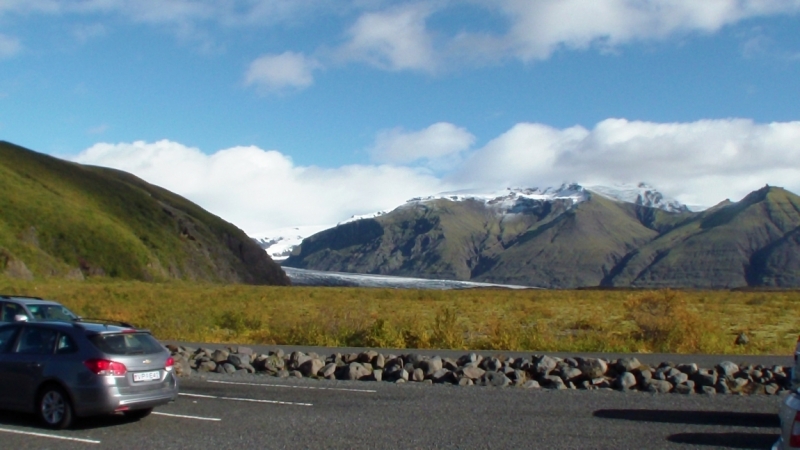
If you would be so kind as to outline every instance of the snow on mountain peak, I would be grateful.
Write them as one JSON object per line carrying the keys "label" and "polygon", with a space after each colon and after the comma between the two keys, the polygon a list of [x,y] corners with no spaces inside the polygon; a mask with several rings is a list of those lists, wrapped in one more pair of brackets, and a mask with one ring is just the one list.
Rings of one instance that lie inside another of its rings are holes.
{"label": "snow on mountain peak", "polygon": [[502,213],[514,213],[519,212],[520,206],[534,201],[545,202],[563,200],[571,202],[571,207],[588,199],[589,195],[583,187],[575,183],[565,183],[558,187],[538,188],[507,188],[503,190],[488,191],[484,190],[462,190],[442,193],[430,196],[413,198],[407,201],[407,205],[427,202],[442,199],[453,201],[461,201],[472,200],[482,202],[488,206],[497,209]]}
{"label": "snow on mountain peak", "polygon": [[333,227],[329,225],[314,225],[310,226],[303,226],[275,229],[264,232],[253,238],[270,256],[273,260],[280,261],[288,258],[292,251],[307,237],[329,228]]}
{"label": "snow on mountain peak", "polygon": [[661,209],[670,212],[684,212],[689,211],[688,207],[677,200],[667,197],[656,189],[642,182],[635,184],[616,184],[609,186],[590,186],[585,189],[612,200]]}
{"label": "snow on mountain peak", "polygon": [[[445,192],[429,196],[412,198],[400,207],[406,207],[441,199],[453,201],[463,201],[472,200],[481,202],[501,214],[515,214],[533,210],[544,202],[562,201],[570,208],[589,199],[592,193],[597,194],[615,201],[624,202],[661,209],[670,212],[684,212],[689,210],[686,205],[664,195],[654,188],[644,183],[632,184],[616,184],[609,186],[593,186],[585,187],[576,183],[565,183],[557,187],[537,188],[507,188],[503,190],[464,190]],[[368,218],[374,218],[387,214],[390,209],[369,214],[353,216],[335,225],[300,226],[273,230],[261,234],[254,239],[275,260],[287,259],[293,249],[300,245],[304,238],[335,226]]]}

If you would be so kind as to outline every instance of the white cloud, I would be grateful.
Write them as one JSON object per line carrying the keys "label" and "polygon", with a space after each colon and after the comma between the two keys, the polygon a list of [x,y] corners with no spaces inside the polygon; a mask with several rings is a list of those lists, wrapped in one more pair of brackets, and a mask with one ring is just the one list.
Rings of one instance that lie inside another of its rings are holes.
{"label": "white cloud", "polygon": [[432,39],[426,28],[426,18],[435,11],[428,3],[414,3],[377,12],[369,12],[362,14],[348,31],[349,41],[338,50],[339,57],[345,60],[359,60],[386,70],[414,70],[432,72],[438,68],[432,44]]}
{"label": "white cloud", "polygon": [[[325,49],[332,36],[320,35],[317,54],[327,53],[340,62],[360,61],[384,70],[435,73],[460,65],[478,66],[515,59],[527,62],[546,59],[558,50],[613,49],[637,41],[662,40],[694,33],[714,33],[725,27],[752,18],[800,13],[800,0],[424,0],[397,2],[382,0],[83,0],[67,1],[49,0],[0,0],[0,15],[67,14],[89,17],[98,24],[77,33],[81,40],[99,33],[105,17],[119,17],[134,23],[143,23],[169,30],[181,40],[198,44],[201,50],[216,51],[225,47],[218,41],[217,26],[236,31],[243,27],[266,27],[285,22],[297,27],[310,18],[312,23],[322,17],[331,18],[335,24],[353,17],[352,24],[344,30],[346,41],[331,52]],[[476,23],[458,23],[459,12],[474,5],[484,8],[488,32],[463,31]],[[448,20],[429,23],[431,16],[437,15]],[[498,17],[505,21],[500,30],[493,27]],[[438,29],[435,23],[448,23]]]}
{"label": "white cloud", "polygon": [[277,55],[262,55],[251,63],[245,74],[245,84],[249,86],[253,85],[265,92],[281,91],[292,88],[297,89],[303,89],[313,85],[313,71],[322,68],[321,64],[314,58],[307,57],[301,53],[285,52]]}
{"label": "white cloud", "polygon": [[167,140],[150,143],[140,141],[119,144],[99,143],[86,150],[73,159],[77,162],[111,167],[130,172],[148,181],[186,197],[208,210],[237,225],[254,237],[269,230],[306,224],[334,224],[353,215],[370,213],[396,206],[417,195],[434,193],[451,188],[435,178],[410,168],[384,165],[376,166],[353,165],[330,169],[294,165],[290,158],[276,151],[267,151],[254,147],[233,147],[208,155],[197,149]]}
{"label": "white cloud", "polygon": [[72,0],[68,1],[50,0],[1,0],[0,5],[0,14],[8,13],[27,14],[37,13],[48,14],[117,14],[137,22],[156,24],[213,21],[232,26],[244,24],[270,24],[289,19],[296,15],[305,14],[321,8],[331,8],[337,3],[332,0],[240,0],[221,1],[215,0]]}
{"label": "white cloud", "polygon": [[[96,144],[73,159],[77,162],[111,167],[128,172],[184,196],[254,235],[285,227],[334,224],[350,217],[396,207],[413,197],[466,188],[545,187],[573,180],[587,185],[646,182],[687,204],[711,206],[727,198],[735,201],[766,184],[781,186],[800,194],[800,122],[758,124],[746,119],[706,120],[688,123],[659,123],[606,119],[590,130],[579,126],[562,129],[531,123],[520,123],[477,150],[447,176],[439,179],[422,170],[396,165],[356,165],[331,168],[296,166],[287,155],[254,147],[234,147],[211,154],[171,141]],[[404,135],[423,135],[431,129],[450,129],[451,134],[472,142],[469,133],[450,124],[435,124],[425,130]]]}
{"label": "white cloud", "polygon": [[445,158],[451,159],[457,156],[462,152],[470,148],[475,141],[475,137],[466,130],[449,123],[439,122],[419,131],[406,131],[401,128],[396,128],[379,132],[374,145],[369,151],[374,161],[385,163],[400,164],[408,164],[420,160],[426,160],[430,161]]}
{"label": "white cloud", "polygon": [[539,124],[520,123],[475,152],[449,179],[450,183],[489,186],[545,186],[575,180],[587,185],[645,181],[688,204],[713,205],[726,198],[737,200],[749,192],[766,184],[782,186],[800,194],[800,122],[757,124],[745,119],[705,120],[688,123],[658,123],[608,119],[598,123],[591,131],[581,127],[558,129]]}
{"label": "white cloud", "polygon": [[0,59],[8,58],[15,55],[21,51],[22,47],[18,39],[1,34],[0,35]]}
{"label": "white cloud", "polygon": [[84,43],[92,39],[99,37],[105,36],[107,32],[106,28],[103,24],[97,23],[92,24],[84,24],[73,27],[73,35],[78,42]]}
{"label": "white cloud", "polygon": [[713,33],[725,26],[750,18],[778,14],[800,12],[800,0],[653,0],[647,1],[615,0],[502,0],[482,2],[489,7],[495,6],[506,15],[511,24],[508,33],[502,36],[477,36],[472,38],[493,42],[489,49],[497,54],[499,48],[503,47],[505,54],[527,61],[547,58],[559,48],[573,49],[585,49],[594,45],[606,48],[641,40],[663,39],[677,34],[694,32]]}

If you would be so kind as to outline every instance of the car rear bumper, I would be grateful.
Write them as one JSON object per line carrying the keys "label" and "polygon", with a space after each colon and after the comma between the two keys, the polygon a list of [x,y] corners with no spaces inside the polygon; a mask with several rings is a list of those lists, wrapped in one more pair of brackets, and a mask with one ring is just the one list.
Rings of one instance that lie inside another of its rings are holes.
{"label": "car rear bumper", "polygon": [[114,383],[92,389],[85,389],[74,393],[75,395],[74,408],[77,416],[88,416],[111,413],[121,411],[153,408],[174,401],[178,395],[178,379],[170,371],[163,381],[154,384],[131,387],[118,386]]}

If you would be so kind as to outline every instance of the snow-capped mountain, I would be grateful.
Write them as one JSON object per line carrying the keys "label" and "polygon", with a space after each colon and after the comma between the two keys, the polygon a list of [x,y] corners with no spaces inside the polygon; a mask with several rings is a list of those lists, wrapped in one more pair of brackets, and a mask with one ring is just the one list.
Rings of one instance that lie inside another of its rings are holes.
{"label": "snow-capped mountain", "polygon": [[481,202],[503,214],[511,214],[520,212],[529,204],[536,201],[541,202],[561,200],[566,201],[573,206],[588,199],[589,195],[583,187],[575,183],[563,184],[559,187],[537,188],[507,188],[503,190],[495,191],[465,190],[441,193],[431,196],[414,198],[407,201],[406,205],[410,205],[442,199],[454,201],[464,201],[471,200]]}
{"label": "snow-capped mountain", "polygon": [[[585,187],[576,183],[565,183],[557,187],[537,188],[508,188],[500,190],[464,190],[445,192],[429,196],[412,198],[398,208],[409,207],[442,199],[453,201],[479,201],[501,214],[514,214],[523,213],[535,208],[545,202],[562,201],[567,209],[587,200],[592,193],[617,201],[662,209],[671,212],[684,212],[689,210],[686,205],[666,196],[654,188],[644,183],[632,184],[616,184],[609,186],[593,186]],[[363,219],[379,217],[389,213],[391,209],[360,215],[354,215],[334,225],[299,226],[272,230],[259,234],[255,239],[270,255],[273,259],[278,261],[286,259],[297,246],[307,237],[335,226]]]}
{"label": "snow-capped mountain", "polygon": [[656,189],[644,183],[636,184],[617,184],[610,186],[590,186],[585,189],[611,199],[617,201],[635,204],[664,210],[670,212],[684,212],[689,211],[688,207],[677,200],[667,197]]}
{"label": "snow-capped mountain", "polygon": [[297,246],[307,237],[329,228],[333,227],[329,225],[314,225],[310,226],[303,226],[275,229],[262,233],[253,238],[270,256],[273,260],[280,261],[286,259]]}

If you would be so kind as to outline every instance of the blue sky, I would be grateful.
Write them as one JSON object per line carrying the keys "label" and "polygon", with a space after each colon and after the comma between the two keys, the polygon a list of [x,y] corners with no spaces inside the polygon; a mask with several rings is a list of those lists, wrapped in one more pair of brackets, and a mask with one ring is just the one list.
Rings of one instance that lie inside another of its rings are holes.
{"label": "blue sky", "polygon": [[800,192],[800,0],[467,0],[395,1],[369,0],[160,1],[91,0],[0,0],[0,139],[68,159],[123,169],[186,196],[255,235],[286,226],[330,224],[355,215],[392,207],[411,197],[447,190],[479,187],[542,186],[568,181],[598,184],[645,181],[686,203],[710,205],[729,197],[735,200],[768,182]]}

